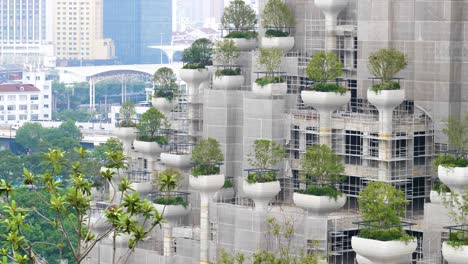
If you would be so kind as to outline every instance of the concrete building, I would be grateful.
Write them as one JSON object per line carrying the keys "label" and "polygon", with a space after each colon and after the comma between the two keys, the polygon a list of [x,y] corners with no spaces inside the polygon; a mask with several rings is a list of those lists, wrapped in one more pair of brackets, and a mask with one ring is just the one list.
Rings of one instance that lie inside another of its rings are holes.
{"label": "concrete building", "polygon": [[55,49],[55,54],[58,60],[105,60],[112,59],[115,53],[114,42],[110,39],[104,38],[103,31],[103,4],[102,0],[81,0],[73,1],[53,0],[52,10],[53,26],[53,38]]}
{"label": "concrete building", "polygon": [[51,0],[35,0],[31,1],[21,0],[16,1],[0,0],[0,64],[26,64],[43,65],[49,67],[55,66],[51,30]]}
{"label": "concrete building", "polygon": [[[448,148],[446,139],[441,132],[444,120],[451,116],[460,116],[468,112],[468,82],[462,73],[466,72],[467,62],[463,47],[468,43],[465,35],[468,5],[466,1],[347,0],[326,1],[288,0],[296,15],[297,25],[292,31],[294,47],[276,46],[286,51],[280,71],[287,83],[287,91],[267,93],[254,87],[255,76],[261,74],[257,61],[259,51],[255,48],[243,51],[236,64],[241,65],[244,82],[230,82],[224,85],[214,82],[213,70],[202,70],[191,75],[181,71],[180,77],[187,83],[188,90],[171,112],[171,123],[185,125],[179,127],[187,134],[185,138],[178,137],[180,130],[169,136],[171,144],[149,153],[135,149],[130,155],[135,158],[151,160],[152,166],[147,169],[158,171],[173,165],[166,155],[189,155],[190,149],[185,152],[173,152],[173,146],[195,143],[199,138],[212,137],[219,141],[225,158],[220,172],[235,182],[233,193],[221,189],[212,200],[207,199],[207,191],[183,185],[184,190],[190,191],[191,212],[172,223],[171,232],[156,229],[151,239],[142,243],[130,258],[131,263],[203,263],[214,262],[219,258],[221,249],[251,255],[259,249],[271,249],[271,238],[266,237],[266,218],[291,219],[297,232],[291,243],[294,253],[319,251],[327,255],[327,263],[356,263],[356,254],[351,246],[352,237],[357,234],[359,227],[352,223],[360,220],[357,201],[360,192],[371,182],[379,181],[388,183],[402,191],[409,203],[403,220],[416,224],[408,232],[418,240],[416,250],[406,259],[387,263],[442,263],[441,245],[448,235],[443,226],[455,224],[443,204],[429,194],[436,177],[432,164],[435,155]],[[317,143],[328,145],[342,160],[345,167],[345,182],[338,187],[346,196],[346,203],[341,209],[331,213],[311,210],[306,205],[294,204],[293,193],[301,187],[299,161],[309,146]],[[287,158],[277,167],[281,191],[267,197],[252,197],[244,182],[250,168],[247,158],[254,140],[259,138],[273,140],[287,149]],[[308,98],[303,93],[311,83],[304,72],[310,57],[320,51],[334,51],[343,63],[343,84],[349,88],[349,98],[336,97],[332,99]],[[400,73],[402,89],[382,100],[376,100],[376,96],[367,92],[371,83],[367,65],[368,54],[381,48],[397,48],[409,57],[409,66]],[[103,245],[91,255],[93,259],[109,254],[111,246]],[[188,167],[179,167],[188,179],[191,172]],[[261,9],[267,1],[256,1]]]}

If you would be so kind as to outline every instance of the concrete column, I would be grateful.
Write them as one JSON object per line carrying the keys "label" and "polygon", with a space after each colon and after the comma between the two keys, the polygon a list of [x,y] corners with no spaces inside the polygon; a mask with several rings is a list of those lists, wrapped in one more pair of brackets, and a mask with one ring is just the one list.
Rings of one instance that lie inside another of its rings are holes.
{"label": "concrete column", "polygon": [[324,111],[320,111],[320,127],[319,134],[320,138],[319,139],[320,144],[328,145],[331,149],[332,147],[332,138],[331,117],[331,112]]}
{"label": "concrete column", "polygon": [[[363,153],[362,153],[364,157],[368,157],[369,155],[369,138],[369,134],[368,132],[364,132],[363,135]],[[362,160],[362,164],[365,168],[368,164],[368,160],[364,158]],[[342,145],[344,145],[343,143]]]}
{"label": "concrete column", "polygon": [[208,243],[209,235],[209,204],[210,194],[205,192],[201,192],[200,195],[201,200],[200,205],[200,264],[205,264],[209,263],[209,258],[208,253],[209,247]]}
{"label": "concrete column", "polygon": [[172,232],[173,230],[172,226],[170,223],[166,223],[165,225],[164,223],[164,227],[163,250],[163,255],[166,256],[173,256],[174,252],[173,251],[173,242],[174,240]]}

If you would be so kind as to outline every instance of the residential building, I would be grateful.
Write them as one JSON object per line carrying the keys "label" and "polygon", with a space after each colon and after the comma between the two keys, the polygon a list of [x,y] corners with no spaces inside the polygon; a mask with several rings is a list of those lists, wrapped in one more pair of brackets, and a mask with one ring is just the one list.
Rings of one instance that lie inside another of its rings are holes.
{"label": "residential building", "polygon": [[52,0],[18,0],[16,1],[0,0],[0,64],[25,64],[44,65],[48,67],[53,67],[55,63],[54,58],[51,31],[51,26],[50,13]]}
{"label": "residential building", "polygon": [[114,44],[112,40],[103,36],[103,4],[102,0],[79,0],[73,1],[53,0],[52,10],[53,24],[53,37],[56,57],[60,60],[108,60],[113,58],[115,53]]}
{"label": "residential building", "polygon": [[138,64],[142,63],[146,64],[155,63],[167,62],[167,58],[158,50],[149,48],[149,46],[170,44],[172,39],[172,23],[173,9],[171,0],[160,0],[156,1],[148,0],[134,0],[130,1],[110,0],[103,0],[104,8],[104,36],[113,40],[115,44],[115,55],[119,59],[121,64]]}

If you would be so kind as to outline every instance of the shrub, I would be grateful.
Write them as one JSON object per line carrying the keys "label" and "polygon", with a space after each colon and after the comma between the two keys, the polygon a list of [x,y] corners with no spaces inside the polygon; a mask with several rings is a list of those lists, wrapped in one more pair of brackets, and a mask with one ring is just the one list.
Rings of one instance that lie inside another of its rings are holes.
{"label": "shrub", "polygon": [[392,241],[399,240],[406,241],[406,242],[411,240],[414,239],[405,232],[405,231],[398,227],[394,227],[396,228],[381,229],[377,228],[366,228],[359,231],[359,235],[358,236],[362,238],[370,239],[382,241]]}
{"label": "shrub", "polygon": [[260,55],[258,61],[259,64],[263,66],[268,73],[272,73],[277,69],[279,68],[283,55],[283,51],[280,49],[270,48],[272,49],[264,48],[260,48]]}
{"label": "shrub", "polygon": [[213,52],[216,60],[220,62],[224,65],[233,65],[234,61],[241,55],[239,48],[235,45],[235,42],[231,39],[225,39],[218,41],[215,43],[215,47]]}
{"label": "shrub", "polygon": [[163,136],[159,136],[143,135],[139,135],[138,137],[137,135],[137,140],[147,142],[155,142],[159,144],[161,146],[166,145],[168,144],[168,140],[167,137]]}
{"label": "shrub", "polygon": [[341,76],[342,74],[342,70],[343,66],[338,57],[335,53],[331,52],[320,52],[313,55],[307,66],[306,71],[308,77],[316,82],[320,82],[325,83],[328,81],[332,81]]}
{"label": "shrub", "polygon": [[156,133],[162,129],[169,127],[167,120],[164,114],[157,109],[153,107],[142,114],[137,127],[138,131],[141,133],[140,138],[145,138],[151,141],[155,141],[152,139],[156,139],[157,134]]}
{"label": "shrub", "polygon": [[449,187],[444,184],[443,183],[439,181],[435,181],[432,187],[432,191],[433,190],[440,194],[441,193],[445,193],[450,192],[450,191]]}
{"label": "shrub", "polygon": [[227,68],[223,69],[219,69],[215,72],[215,76],[234,76],[241,75],[241,69],[239,68]]}
{"label": "shrub", "polygon": [[265,77],[257,78],[255,82],[259,85],[263,87],[264,86],[270,84],[283,83],[284,81],[284,79],[282,77],[278,76],[263,76]]}
{"label": "shrub", "polygon": [[248,39],[257,38],[258,34],[257,32],[251,31],[247,32],[243,32],[233,31],[235,32],[230,32],[229,34],[224,37],[227,38],[239,38]]}
{"label": "shrub", "polygon": [[220,173],[220,169],[218,165],[211,165],[209,164],[205,165],[199,164],[197,164],[193,166],[192,171],[192,175],[196,177],[198,176],[207,175],[217,175]]}
{"label": "shrub", "polygon": [[277,180],[277,175],[276,171],[256,171],[254,172],[249,172],[247,179],[247,183],[252,184],[257,183],[261,183],[272,182]]}
{"label": "shrub", "polygon": [[177,92],[178,88],[176,75],[174,74],[173,70],[167,67],[162,67],[155,72],[153,76],[153,81],[155,85],[154,90],[154,97],[160,97],[168,99],[171,102]]}
{"label": "shrub", "polygon": [[322,92],[331,92],[343,94],[347,92],[348,90],[348,89],[338,84],[334,83],[316,83],[312,85],[312,90]]}
{"label": "shrub", "polygon": [[294,13],[288,5],[282,0],[270,0],[265,4],[262,15],[262,25],[266,28],[271,28],[276,30],[280,30],[287,27],[294,27],[296,23]]}
{"label": "shrub", "polygon": [[371,90],[377,93],[383,90],[398,90],[400,89],[400,85],[398,82],[390,81],[389,82],[385,82],[373,85],[371,88]]}
{"label": "shrub", "polygon": [[468,165],[468,160],[463,157],[457,157],[453,155],[448,154],[444,154],[442,155],[438,155],[434,161],[434,165],[436,168],[440,165],[451,168],[456,167],[467,167]]}
{"label": "shrub", "polygon": [[225,181],[223,187],[225,189],[229,188],[233,188],[234,186],[234,181],[231,179],[225,179]]}
{"label": "shrub", "polygon": [[464,246],[468,246],[468,233],[459,231],[460,232],[451,232],[449,238],[448,244],[451,246],[456,247]]}
{"label": "shrub", "polygon": [[119,124],[120,127],[134,127],[137,125],[136,124],[133,120],[134,116],[135,118],[136,112],[135,106],[132,101],[127,101],[122,104],[122,105],[119,111],[119,117],[121,118],[121,122]]}
{"label": "shrub", "polygon": [[370,53],[368,67],[370,73],[376,77],[382,80],[383,83],[390,82],[396,74],[402,70],[406,67],[408,62],[406,56],[401,52],[396,49],[381,49],[371,54]]}
{"label": "shrub", "polygon": [[300,193],[309,195],[320,196],[326,196],[332,198],[336,200],[339,196],[344,195],[333,186],[329,185],[321,187],[319,186],[314,185],[310,185],[306,190],[302,190],[298,191]]}
{"label": "shrub", "polygon": [[210,65],[212,60],[213,44],[210,40],[205,38],[201,38],[193,42],[191,46],[183,51],[182,56],[182,60],[187,64],[182,68],[187,69],[198,69],[205,68],[205,66]]}
{"label": "shrub", "polygon": [[266,171],[272,167],[276,166],[280,161],[284,159],[285,149],[276,142],[271,140],[263,139],[256,139],[253,145],[251,152],[248,154],[247,159],[249,165],[260,170],[260,174],[262,174]]}
{"label": "shrub", "polygon": [[287,32],[279,30],[270,29],[266,31],[265,34],[266,37],[287,37],[289,36],[289,32]]}
{"label": "shrub", "polygon": [[168,205],[182,205],[185,209],[189,204],[189,203],[181,197],[162,197],[155,199],[153,202],[157,204]]}
{"label": "shrub", "polygon": [[192,152],[192,161],[196,164],[192,169],[192,175],[196,177],[202,175],[214,175],[219,174],[219,163],[224,162],[224,156],[220,148],[220,145],[218,141],[212,138],[205,139],[201,139],[199,143],[195,146]]}

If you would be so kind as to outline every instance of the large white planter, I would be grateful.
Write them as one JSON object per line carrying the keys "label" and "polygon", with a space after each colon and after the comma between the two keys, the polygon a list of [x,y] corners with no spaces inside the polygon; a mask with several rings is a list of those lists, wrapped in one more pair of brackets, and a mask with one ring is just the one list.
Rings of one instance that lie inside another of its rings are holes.
{"label": "large white planter", "polygon": [[438,170],[438,174],[439,180],[449,187],[451,191],[457,194],[461,195],[468,192],[468,167],[444,167],[439,164]]}
{"label": "large white planter", "polygon": [[431,203],[436,204],[443,204],[445,200],[446,201],[450,201],[451,197],[451,193],[449,192],[442,192],[440,193],[436,191],[432,190],[430,192],[430,197]]}
{"label": "large white planter", "polygon": [[150,142],[135,140],[133,144],[134,146],[135,151],[140,152],[145,155],[152,156],[152,155],[156,155],[162,152],[163,151],[163,147],[157,143],[155,142]]}
{"label": "large white planter", "polygon": [[220,174],[216,175],[201,175],[196,177],[192,175],[190,175],[189,179],[189,183],[191,187],[195,190],[202,192],[213,193],[217,191],[223,187],[225,181],[225,177],[224,174]]}
{"label": "large white planter", "polygon": [[[168,205],[158,204],[154,203],[154,205],[157,210],[159,214],[163,214],[163,217],[169,221],[170,222],[174,222],[178,220],[178,218],[188,215],[191,209],[190,205],[189,204],[186,208],[182,205]],[[175,223],[170,223],[173,224]]]}
{"label": "large white planter", "polygon": [[411,255],[416,249],[418,243],[414,240],[409,242],[399,241],[381,241],[363,238],[357,236],[353,236],[351,242],[353,250],[355,251],[357,255],[356,258],[359,264],[406,264],[410,263]]}
{"label": "large white planter", "polygon": [[190,167],[191,161],[191,154],[177,154],[165,153],[161,153],[160,158],[162,163],[163,163],[167,166],[181,169]]}
{"label": "large white planter", "polygon": [[200,83],[208,79],[210,75],[208,69],[180,69],[180,70],[179,74],[181,79],[187,83],[190,87],[195,89],[199,87]]}
{"label": "large white planter", "polygon": [[148,181],[144,181],[146,182],[132,182],[131,184],[131,188],[133,189],[137,192],[141,194],[147,194],[149,193],[153,190],[153,186],[152,182]]}
{"label": "large white planter", "polygon": [[338,196],[336,200],[333,198],[326,196],[320,196],[310,195],[298,193],[293,193],[293,200],[296,206],[297,206],[310,211],[316,214],[326,214],[335,211],[339,209],[345,205],[347,199],[345,194]]}
{"label": "large white planter", "polygon": [[262,86],[254,82],[252,86],[252,92],[257,95],[263,96],[282,95],[286,95],[287,93],[287,83],[281,83],[269,84]]}
{"label": "large white planter", "polygon": [[274,48],[283,50],[284,54],[288,52],[294,47],[295,41],[294,37],[262,37],[261,42],[261,46],[264,48]]}
{"label": "large white planter", "polygon": [[136,139],[137,135],[137,131],[136,127],[115,127],[115,134],[118,138],[122,140],[122,144],[123,143],[125,148],[128,149],[130,148],[133,141],[134,140]]}
{"label": "large white planter", "polygon": [[266,210],[270,201],[281,191],[280,182],[276,181],[263,183],[256,183],[250,184],[244,180],[243,185],[243,191],[245,195],[253,200],[255,205],[255,209],[261,211]]}
{"label": "large white planter", "polygon": [[468,246],[453,247],[449,245],[448,244],[447,242],[443,242],[442,249],[442,254],[444,258],[448,263],[449,264],[464,264],[468,263]]}
{"label": "large white planter", "polygon": [[213,198],[215,200],[228,200],[234,198],[235,194],[234,188],[230,187],[232,188],[223,188],[216,192]]}
{"label": "large white planter", "polygon": [[351,99],[351,95],[349,91],[342,94],[338,93],[331,92],[309,91],[301,91],[301,97],[305,105],[314,107],[317,111],[331,112],[344,105],[348,103]]}
{"label": "large white planter", "polygon": [[151,101],[152,102],[152,106],[156,108],[160,111],[167,115],[167,113],[168,113],[175,107],[177,99],[174,98],[171,102],[167,99],[162,97],[153,97]]}
{"label": "large white planter", "polygon": [[405,90],[401,89],[397,90],[384,90],[377,92],[375,92],[370,89],[368,89],[367,94],[367,98],[369,102],[375,106],[380,110],[392,110],[402,103],[405,99]]}
{"label": "large white planter", "polygon": [[217,75],[213,76],[213,85],[215,89],[224,90],[233,90],[241,88],[244,82],[244,77],[243,75],[223,76],[215,76]]}
{"label": "large white planter", "polygon": [[249,51],[254,50],[257,46],[257,39],[255,38],[248,39],[242,38],[228,38],[232,40],[233,40],[237,48],[241,51]]}

